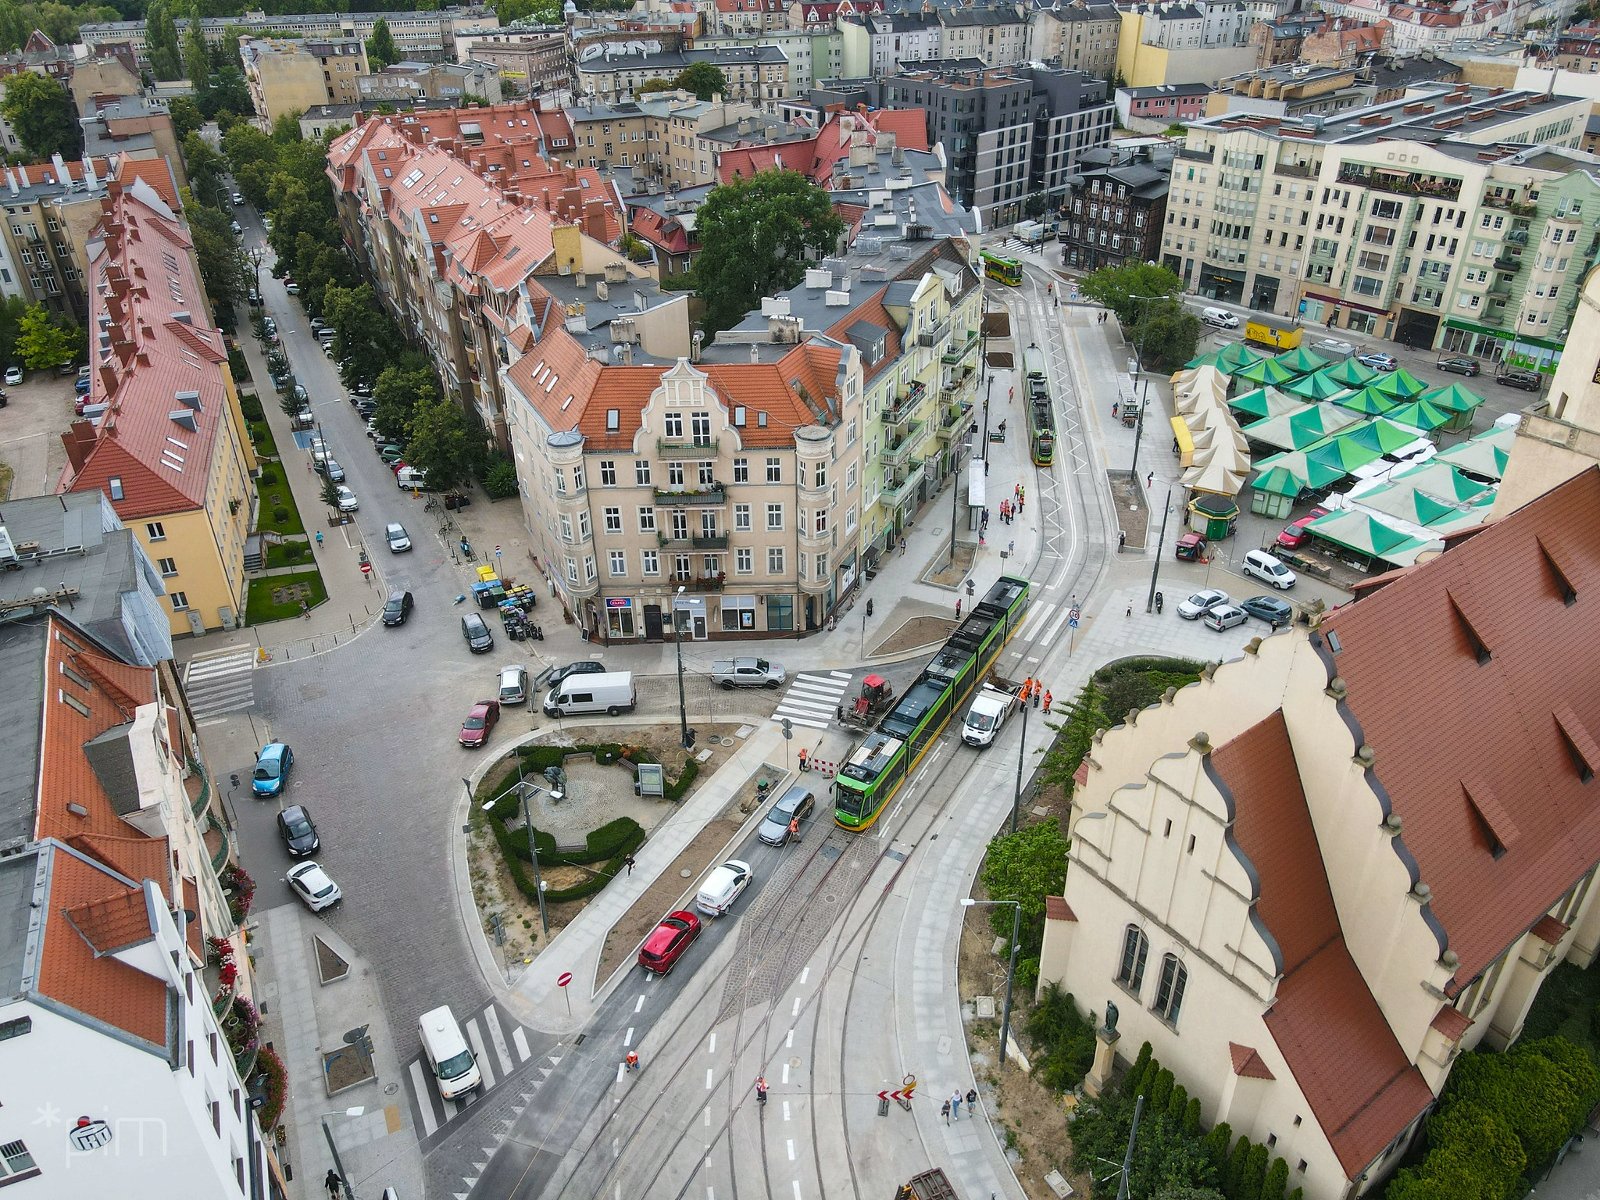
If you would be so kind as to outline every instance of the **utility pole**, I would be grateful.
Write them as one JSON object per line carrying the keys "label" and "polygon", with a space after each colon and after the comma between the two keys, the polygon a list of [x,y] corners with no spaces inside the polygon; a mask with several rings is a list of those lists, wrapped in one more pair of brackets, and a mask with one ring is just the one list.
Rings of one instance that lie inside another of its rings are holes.
{"label": "utility pole", "polygon": [[1152,575],[1147,601],[1146,612],[1151,613],[1157,588],[1159,569],[1165,544],[1165,532],[1172,505],[1172,486],[1169,484],[1156,550],[1153,556]]}
{"label": "utility pole", "polygon": [[1117,1194],[1117,1200],[1129,1200],[1128,1176],[1131,1169],[1135,1140],[1145,1098],[1142,1092],[1137,1097],[1126,1153],[1121,1169]]}
{"label": "utility pole", "polygon": [[1028,711],[1028,701],[1022,701],[1023,714],[1016,775],[1016,780],[1009,833],[1013,834],[1017,833],[1021,791],[1023,783],[1023,774],[1025,757],[1026,734]]}

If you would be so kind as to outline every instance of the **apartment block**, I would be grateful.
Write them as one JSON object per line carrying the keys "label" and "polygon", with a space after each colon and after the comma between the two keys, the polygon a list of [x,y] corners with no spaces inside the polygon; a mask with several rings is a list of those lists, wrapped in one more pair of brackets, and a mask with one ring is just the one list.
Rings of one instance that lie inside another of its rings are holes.
{"label": "apartment block", "polygon": [[1230,115],[1193,122],[1173,165],[1162,257],[1195,292],[1362,334],[1497,355],[1506,343],[1540,338],[1554,352],[1590,251],[1583,215],[1593,168],[1586,155],[1571,150],[1582,139],[1588,115],[1587,101],[1543,93],[1427,83],[1388,103],[1328,116],[1299,119]]}
{"label": "apartment block", "polygon": [[365,44],[360,38],[308,39],[276,39],[254,38],[240,42],[240,52],[246,81],[257,116],[269,126],[285,113],[306,110],[317,105],[355,103],[361,99],[357,78],[368,73]]}
{"label": "apartment block", "polygon": [[1403,98],[1407,90],[1422,83],[1459,81],[1462,71],[1455,64],[1430,54],[1405,58],[1373,57],[1356,66],[1302,63],[1255,69],[1222,81],[1208,96],[1205,113],[1213,116],[1225,113],[1257,113],[1273,116],[1327,116],[1352,109],[1384,104]]}
{"label": "apartment block", "polygon": [[837,22],[794,29],[785,27],[760,34],[719,34],[696,37],[692,42],[695,50],[741,50],[756,46],[774,47],[782,52],[788,64],[790,95],[801,94],[818,80],[835,77],[844,69],[845,59],[842,30],[851,22],[842,19]]}
{"label": "apartment block", "polygon": [[978,58],[990,67],[1003,67],[1025,61],[1029,56],[1030,24],[1025,11],[1020,6],[1003,4],[983,7],[939,8],[938,15],[941,31],[940,56],[946,59]]}
{"label": "apartment block", "polygon": [[[870,76],[881,77],[895,74],[920,62],[948,57],[942,50],[943,28],[936,13],[911,12],[870,14],[858,22],[840,22],[841,37],[864,39],[867,43],[865,53],[866,63],[864,71],[852,64],[845,67],[845,73],[852,77]],[[823,78],[839,77],[837,72]]]}
{"label": "apartment block", "polygon": [[[84,274],[87,263],[74,239],[69,213],[98,205],[113,159],[91,158],[69,163],[57,156],[51,162],[9,166],[0,171],[0,201],[5,207],[5,221],[0,230],[0,295],[41,304],[53,313],[83,323],[88,313]],[[159,169],[162,174],[168,174],[165,162],[138,163]]]}
{"label": "apartment block", "polygon": [[62,493],[104,492],[120,520],[134,531],[147,557],[158,566],[166,588],[166,613],[173,637],[238,626],[245,597],[245,556],[257,504],[252,475],[258,465],[247,434],[221,334],[213,328],[190,237],[181,217],[148,181],[132,173],[110,181],[99,223],[88,246],[91,387],[85,412],[62,437],[68,460],[55,490]]}
{"label": "apartment block", "polygon": [[1148,144],[1136,144],[1128,149],[1112,146],[1091,150],[1082,155],[1065,203],[1059,233],[1063,265],[1085,272],[1159,259],[1171,163]]}
{"label": "apartment block", "polygon": [[1127,86],[1144,87],[1163,84],[1208,83],[1256,67],[1260,55],[1249,34],[1254,18],[1245,4],[1137,3],[1118,9],[1121,17],[1116,70]]}
{"label": "apartment block", "polygon": [[100,159],[114,154],[136,159],[157,160],[169,166],[180,188],[189,186],[186,170],[168,105],[164,102],[142,96],[136,82],[131,93],[121,95],[97,93],[86,97],[85,107],[81,108],[79,124],[84,138],[84,156]]}
{"label": "apartment block", "polygon": [[788,4],[783,0],[715,0],[712,10],[714,14],[713,28],[718,34],[741,35],[768,33],[788,27]]}
{"label": "apartment block", "polygon": [[692,63],[707,62],[721,70],[727,81],[726,100],[752,103],[773,112],[778,102],[791,94],[788,60],[777,46],[741,45],[714,49],[673,52],[614,52],[609,46],[589,57],[580,57],[576,67],[578,88],[586,95],[593,94],[598,101],[609,103],[638,98],[639,89],[646,82],[662,79],[671,80]]}
{"label": "apartment block", "polygon": [[1029,59],[1109,80],[1115,76],[1121,19],[1114,4],[1097,0],[1072,0],[1065,4],[1035,0],[1030,16]]}
{"label": "apartment block", "polygon": [[504,94],[535,96],[570,86],[571,72],[565,30],[559,26],[460,35],[455,40],[457,61],[463,64],[482,63],[499,69]]}
{"label": "apartment block", "polygon": [[435,64],[406,61],[392,64],[375,73],[358,76],[356,82],[358,95],[364,103],[381,102],[409,105],[419,100],[448,100],[458,103],[471,97],[497,104],[502,98],[502,81],[499,67],[485,62]]}

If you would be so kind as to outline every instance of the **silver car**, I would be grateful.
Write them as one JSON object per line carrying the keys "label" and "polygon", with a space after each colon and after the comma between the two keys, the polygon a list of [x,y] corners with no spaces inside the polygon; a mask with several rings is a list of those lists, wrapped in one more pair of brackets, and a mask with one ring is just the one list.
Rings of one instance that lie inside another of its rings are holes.
{"label": "silver car", "polygon": [[526,667],[520,664],[511,664],[500,669],[499,676],[499,685],[498,698],[501,704],[521,704],[526,702],[528,695],[528,675]]}
{"label": "silver car", "polygon": [[386,537],[390,551],[397,554],[412,549],[412,544],[404,525],[397,523],[387,523],[385,530]]}
{"label": "silver car", "polygon": [[305,861],[298,864],[289,871],[286,879],[294,893],[314,912],[319,912],[342,901],[342,890],[315,861]]}
{"label": "silver car", "polygon": [[815,796],[805,786],[795,786],[790,788],[775,802],[757,831],[760,840],[769,845],[782,846],[789,840],[791,823],[797,819],[803,823],[811,814],[815,804]]}

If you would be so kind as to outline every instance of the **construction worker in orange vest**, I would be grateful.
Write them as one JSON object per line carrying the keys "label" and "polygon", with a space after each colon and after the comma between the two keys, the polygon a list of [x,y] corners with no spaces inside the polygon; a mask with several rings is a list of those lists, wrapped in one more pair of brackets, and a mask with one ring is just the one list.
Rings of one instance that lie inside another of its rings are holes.
{"label": "construction worker in orange vest", "polygon": [[1046,715],[1050,713],[1053,700],[1052,693],[1046,689],[1043,699],[1043,711]]}

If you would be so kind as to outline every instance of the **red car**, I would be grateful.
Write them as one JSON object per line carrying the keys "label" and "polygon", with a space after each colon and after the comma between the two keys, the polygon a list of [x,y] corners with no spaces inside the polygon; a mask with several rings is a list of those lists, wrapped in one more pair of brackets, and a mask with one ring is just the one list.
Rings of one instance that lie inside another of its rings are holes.
{"label": "red car", "polygon": [[694,913],[679,909],[665,916],[644,942],[639,952],[638,961],[646,970],[665,975],[672,968],[701,930],[701,922]]}
{"label": "red car", "polygon": [[459,737],[459,742],[463,747],[476,748],[483,746],[497,721],[500,714],[500,703],[492,699],[478,702],[472,707],[463,724]]}
{"label": "red car", "polygon": [[1293,522],[1279,533],[1276,540],[1278,545],[1290,549],[1295,549],[1302,545],[1310,536],[1306,528],[1312,522],[1325,514],[1328,510],[1318,507],[1312,509],[1307,515]]}

